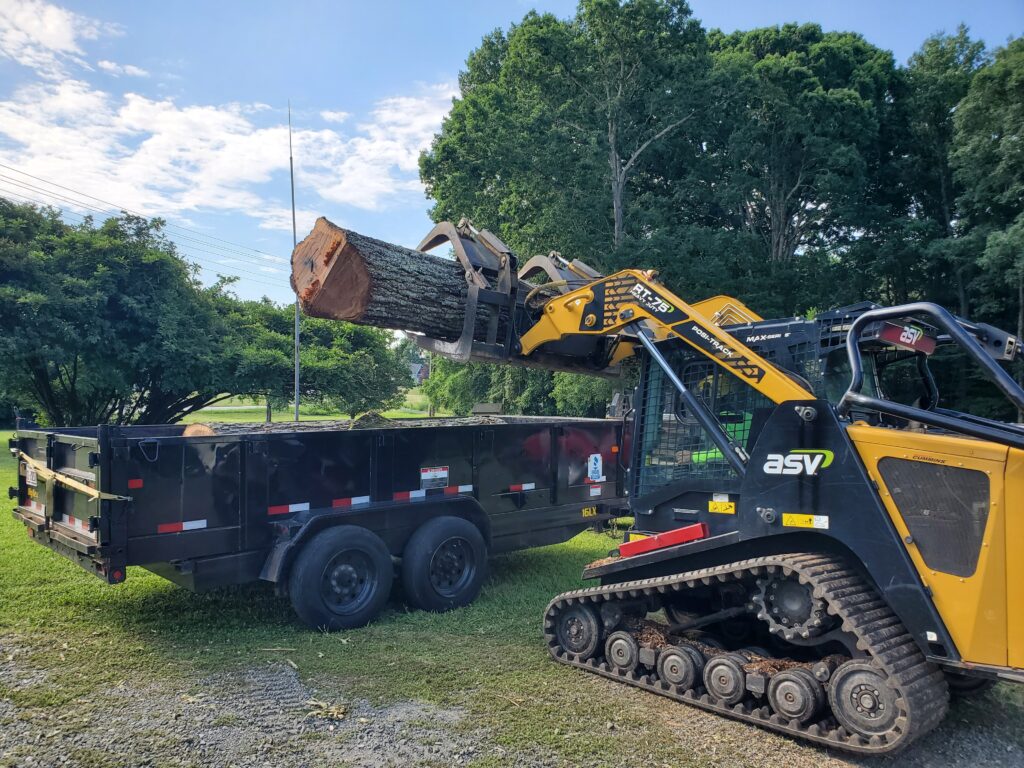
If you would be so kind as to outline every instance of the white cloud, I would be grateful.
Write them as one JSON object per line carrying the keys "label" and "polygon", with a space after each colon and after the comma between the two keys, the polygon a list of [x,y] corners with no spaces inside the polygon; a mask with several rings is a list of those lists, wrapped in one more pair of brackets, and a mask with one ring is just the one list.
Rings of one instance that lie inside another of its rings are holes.
{"label": "white cloud", "polygon": [[55,79],[65,75],[65,63],[70,61],[87,68],[80,42],[97,39],[102,36],[121,34],[121,29],[117,25],[102,22],[39,0],[3,0],[0,4],[0,54],[22,65],[33,69],[43,77]]}
{"label": "white cloud", "polygon": [[149,77],[149,72],[143,68],[132,65],[123,65],[107,60],[101,60],[96,64],[99,69],[115,76],[124,75],[139,77]]}
{"label": "white cloud", "polygon": [[321,117],[325,122],[341,123],[345,122],[350,116],[350,112],[325,110],[320,112]]}
{"label": "white cloud", "polygon": [[367,209],[380,209],[391,195],[423,190],[418,178],[418,156],[429,144],[451,106],[451,101],[457,90],[453,82],[421,86],[417,95],[386,98],[378,102],[367,120],[358,124],[358,133],[337,142],[328,141],[309,150],[326,153],[324,162],[302,169],[310,175],[321,195],[328,200]]}
{"label": "white cloud", "polygon": [[[196,212],[250,215],[264,228],[291,230],[291,214],[287,194],[288,130],[283,112],[260,102],[216,105],[182,105],[172,99],[107,90],[69,73],[68,63],[87,68],[82,42],[118,32],[115,27],[36,0],[0,0],[0,52],[35,70],[36,76],[7,95],[0,91],[0,162],[142,213],[186,219]],[[422,192],[417,166],[419,153],[428,146],[456,92],[454,83],[415,86],[413,93],[380,99],[365,119],[355,120],[342,110],[324,110],[319,116],[331,126],[315,130],[295,125],[294,148],[299,199],[320,198],[312,207],[332,203],[376,211]],[[145,77],[145,70],[102,58],[96,65],[107,74]],[[44,199],[40,192],[12,187],[10,180],[0,179],[0,192]],[[309,230],[317,214],[309,207],[297,211],[299,230]],[[49,199],[55,205],[74,208],[67,200]],[[12,174],[0,168],[0,176]]]}
{"label": "white cloud", "polygon": [[[180,106],[170,99],[156,99],[130,92],[120,96],[95,88],[83,80],[66,79],[60,82],[40,81],[22,87],[0,104],[0,162],[43,178],[59,180],[66,186],[150,215],[183,216],[199,211],[240,213],[257,218],[263,228],[291,230],[291,216],[286,194],[270,193],[263,186],[288,170],[288,135],[285,121],[258,126],[252,119],[266,111],[241,104]],[[297,127],[294,133],[297,185],[331,202],[377,211],[402,196],[423,191],[417,175],[417,155],[430,141],[450,103],[451,85],[424,86],[418,95],[383,99],[351,136],[327,129],[313,130]],[[306,208],[298,213],[300,230],[310,228],[317,213]],[[13,191],[9,181],[0,180],[0,194]]]}

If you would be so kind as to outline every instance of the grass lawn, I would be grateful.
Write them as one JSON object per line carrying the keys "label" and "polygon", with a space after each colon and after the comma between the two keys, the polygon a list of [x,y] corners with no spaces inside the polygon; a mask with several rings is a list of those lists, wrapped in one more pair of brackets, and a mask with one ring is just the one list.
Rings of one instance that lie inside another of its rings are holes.
{"label": "grass lawn", "polygon": [[[582,565],[605,554],[616,543],[610,536],[586,533],[566,544],[493,558],[489,582],[475,605],[443,615],[409,612],[396,601],[383,617],[367,628],[331,636],[299,626],[286,599],[276,597],[268,585],[254,585],[195,595],[139,568],[131,568],[126,582],[113,588],[27,538],[22,526],[5,512],[0,518],[0,649],[5,637],[30,650],[29,664],[49,671],[44,683],[22,687],[0,686],[0,695],[19,706],[53,710],[86,700],[92,691],[154,677],[176,681],[185,691],[205,674],[287,658],[321,690],[333,690],[340,699],[359,697],[378,703],[410,699],[466,708],[468,725],[488,728],[503,746],[551,751],[569,761],[621,757],[635,753],[628,736],[642,734],[650,752],[667,760],[673,743],[668,731],[650,720],[651,697],[629,692],[624,696],[607,696],[608,684],[552,663],[540,635],[540,616],[551,596],[579,585]],[[0,488],[16,483],[16,464],[5,450],[0,460]],[[10,432],[0,432],[4,447]]]}
{"label": "grass lawn", "polygon": [[[253,402],[250,398],[232,397],[208,408],[190,414],[183,419],[182,423],[208,422],[261,423],[266,420],[265,404]],[[427,417],[429,410],[429,401],[419,388],[408,389],[404,403],[401,407],[381,412],[384,417],[393,419]],[[305,421],[338,420],[347,420],[349,415],[335,412],[312,412],[305,406],[300,406],[300,420]],[[294,413],[292,409],[277,409],[272,411],[272,421],[277,422],[284,422],[293,420]],[[437,411],[439,416],[450,415],[445,411]]]}
{"label": "grass lawn", "polygon": [[[0,677],[0,697],[19,707],[20,717],[43,718],[89,704],[90,694],[110,691],[126,681],[143,686],[148,679],[169,682],[185,695],[199,689],[206,674],[265,666],[269,660],[287,661],[326,698],[336,701],[365,699],[376,705],[410,699],[463,708],[467,716],[457,728],[486,728],[500,746],[550,755],[566,765],[660,765],[683,766],[792,764],[795,768],[849,765],[822,752],[759,730],[726,721],[553,663],[545,650],[540,629],[541,612],[553,595],[579,586],[582,565],[605,554],[616,543],[610,536],[586,533],[565,544],[493,558],[489,582],[475,605],[442,615],[406,611],[398,601],[368,628],[332,635],[311,631],[297,624],[286,600],[275,596],[269,586],[259,584],[196,595],[134,567],[125,583],[113,588],[27,538],[21,525],[7,513],[0,515],[0,655],[6,640],[27,651],[26,664],[48,673],[33,685],[8,685]],[[1024,697],[1019,687],[1002,686],[984,700],[960,704],[941,729],[916,749],[925,762],[956,749],[965,734],[1024,750]],[[0,489],[15,483],[15,463],[6,451],[0,457]],[[497,765],[479,759],[474,766]],[[11,433],[0,432],[4,446]]]}

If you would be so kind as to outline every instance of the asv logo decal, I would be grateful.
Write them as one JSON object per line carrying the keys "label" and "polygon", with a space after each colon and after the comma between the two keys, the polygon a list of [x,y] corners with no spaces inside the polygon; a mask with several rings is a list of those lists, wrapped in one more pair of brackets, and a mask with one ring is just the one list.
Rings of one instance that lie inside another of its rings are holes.
{"label": "asv logo decal", "polygon": [[904,326],[900,334],[899,341],[904,344],[912,346],[916,345],[919,340],[923,337],[924,333],[922,329],[914,326]]}
{"label": "asv logo decal", "polygon": [[834,460],[834,452],[827,450],[811,450],[795,450],[785,454],[769,454],[763,468],[764,473],[774,475],[799,475],[804,474],[810,476],[816,475],[820,469],[828,468]]}

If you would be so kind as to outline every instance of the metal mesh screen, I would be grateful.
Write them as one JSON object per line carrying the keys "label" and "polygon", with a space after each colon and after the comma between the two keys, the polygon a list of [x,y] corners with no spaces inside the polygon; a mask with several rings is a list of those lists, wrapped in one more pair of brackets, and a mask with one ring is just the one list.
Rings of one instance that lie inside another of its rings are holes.
{"label": "metal mesh screen", "polygon": [[975,571],[989,511],[989,480],[985,473],[975,470],[888,457],[878,462],[879,472],[927,565],[938,571],[964,577],[971,576]]}
{"label": "metal mesh screen", "polygon": [[[704,479],[734,480],[738,478],[693,414],[688,413],[677,391],[656,362],[647,357],[644,374],[647,382],[642,403],[637,404],[637,416],[641,421],[641,435],[637,449],[635,495],[643,496],[667,485],[687,480]],[[749,451],[773,407],[771,401],[702,355],[679,345],[663,345],[662,350],[671,366],[685,385],[706,407],[733,441]]]}
{"label": "metal mesh screen", "polygon": [[779,354],[781,350],[777,348],[770,348],[766,350],[764,356],[779,367],[795,374],[809,384],[812,394],[821,393],[824,365],[824,361],[820,355],[820,346],[817,339],[807,339],[788,345],[783,354]]}

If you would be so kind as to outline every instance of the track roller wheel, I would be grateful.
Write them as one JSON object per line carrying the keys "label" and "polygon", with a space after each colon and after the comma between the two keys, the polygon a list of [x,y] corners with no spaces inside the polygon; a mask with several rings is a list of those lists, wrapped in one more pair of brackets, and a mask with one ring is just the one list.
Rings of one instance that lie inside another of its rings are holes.
{"label": "track roller wheel", "polygon": [[687,690],[693,688],[701,681],[706,661],[700,651],[691,646],[683,644],[665,648],[660,654],[657,663],[657,670],[658,676],[661,680],[682,690]]}
{"label": "track roller wheel", "polygon": [[703,676],[705,686],[712,698],[725,705],[732,706],[740,702],[746,694],[746,674],[742,666],[748,662],[746,658],[737,654],[725,654],[711,658],[706,664]]}
{"label": "track roller wheel", "polygon": [[619,630],[610,634],[605,645],[605,658],[617,670],[623,672],[633,672],[639,664],[639,646],[635,638],[628,632]]}
{"label": "track roller wheel", "polygon": [[590,606],[576,603],[563,612],[559,618],[556,630],[557,641],[568,653],[576,655],[582,660],[586,660],[594,656],[600,646],[601,640],[601,622],[595,610]]}
{"label": "track roller wheel", "polygon": [[829,692],[829,702],[836,719],[851,733],[867,737],[888,735],[896,729],[901,719],[897,693],[886,680],[884,673],[869,662],[856,660],[843,663],[832,675]]}
{"label": "track roller wheel", "polygon": [[788,721],[796,721],[803,725],[815,719],[826,703],[825,691],[812,672],[805,668],[794,668],[774,674],[770,680],[767,693],[768,701],[773,710]]}
{"label": "track roller wheel", "polygon": [[958,673],[946,671],[945,678],[951,695],[958,698],[968,698],[982,695],[995,686],[996,681],[991,679],[969,676]]}

